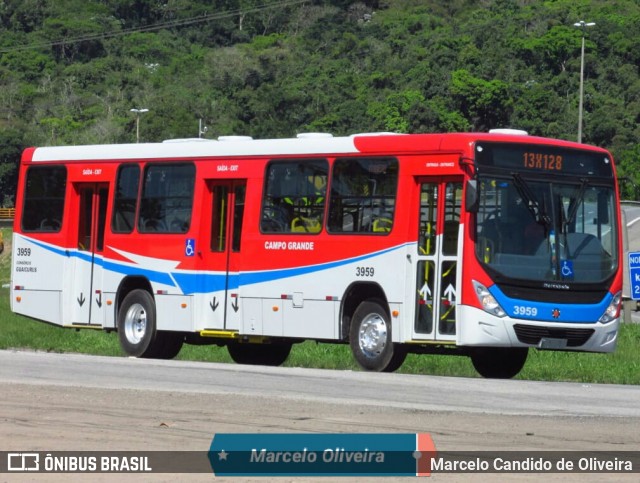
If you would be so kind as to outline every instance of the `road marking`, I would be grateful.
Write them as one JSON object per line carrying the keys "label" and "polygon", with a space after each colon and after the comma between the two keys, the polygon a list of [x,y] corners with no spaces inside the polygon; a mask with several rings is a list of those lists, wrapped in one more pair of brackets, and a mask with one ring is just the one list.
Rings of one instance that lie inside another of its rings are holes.
{"label": "road marking", "polygon": [[640,217],[639,217],[627,223],[627,227],[629,227],[636,223],[636,222],[640,221]]}

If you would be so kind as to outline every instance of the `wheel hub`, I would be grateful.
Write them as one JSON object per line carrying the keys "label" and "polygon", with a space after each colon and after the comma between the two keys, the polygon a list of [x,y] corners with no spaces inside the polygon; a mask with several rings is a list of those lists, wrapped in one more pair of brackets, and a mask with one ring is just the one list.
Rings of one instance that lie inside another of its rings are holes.
{"label": "wheel hub", "polygon": [[387,330],[386,323],[383,318],[376,314],[372,314],[365,318],[360,327],[359,334],[359,344],[360,348],[365,355],[372,358],[379,356],[386,346],[387,336]]}
{"label": "wheel hub", "polygon": [[139,304],[134,304],[129,309],[126,314],[124,321],[124,327],[126,338],[133,344],[139,343],[143,338],[146,332],[147,322],[146,313],[143,306]]}

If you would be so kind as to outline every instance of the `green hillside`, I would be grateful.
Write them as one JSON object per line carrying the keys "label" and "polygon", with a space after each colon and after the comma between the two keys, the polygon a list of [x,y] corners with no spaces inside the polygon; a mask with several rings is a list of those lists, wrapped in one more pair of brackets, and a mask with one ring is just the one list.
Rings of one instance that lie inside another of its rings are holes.
{"label": "green hillside", "polygon": [[[156,141],[178,137],[198,137],[200,120],[208,127],[205,137],[235,134],[258,137],[287,137],[303,131],[328,131],[337,135],[372,131],[429,132],[476,130],[505,127],[525,129],[532,134],[575,140],[577,135],[582,30],[573,25],[581,19],[597,25],[585,29],[584,108],[583,141],[610,149],[618,160],[620,176],[628,176],[640,185],[640,5],[637,0],[400,0],[354,2],[343,0],[1,0],[0,5],[0,193],[0,205],[12,206],[16,164],[23,147],[34,145],[136,142],[136,118],[131,108],[150,109],[140,117],[140,141]],[[633,196],[629,183],[624,196]]]}

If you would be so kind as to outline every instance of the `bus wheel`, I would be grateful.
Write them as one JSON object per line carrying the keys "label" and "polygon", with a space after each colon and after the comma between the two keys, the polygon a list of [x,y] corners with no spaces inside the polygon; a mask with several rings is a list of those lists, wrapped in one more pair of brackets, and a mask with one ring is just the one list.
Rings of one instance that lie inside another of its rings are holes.
{"label": "bus wheel", "polygon": [[130,292],[123,300],[118,313],[118,333],[121,346],[126,354],[136,357],[157,357],[161,351],[163,344],[162,337],[157,337],[155,317],[155,304],[153,298],[146,290],[137,289]]}
{"label": "bus wheel", "polygon": [[353,355],[359,365],[365,370],[381,372],[392,372],[399,368],[405,360],[407,353],[402,346],[392,343],[391,326],[388,315],[381,304],[376,301],[364,301],[357,308],[352,318],[350,330],[350,344]]}
{"label": "bus wheel", "polygon": [[239,364],[255,365],[278,366],[282,365],[288,357],[292,347],[292,343],[283,342],[264,344],[255,344],[234,342],[227,345],[229,353],[233,361]]}
{"label": "bus wheel", "polygon": [[157,350],[155,354],[148,356],[160,359],[172,359],[178,355],[183,345],[185,337],[183,333],[168,331],[159,331],[156,336],[157,344]]}
{"label": "bus wheel", "polygon": [[471,354],[471,360],[476,371],[482,376],[486,378],[509,379],[517,375],[523,367],[526,361],[528,354],[528,348],[475,348]]}

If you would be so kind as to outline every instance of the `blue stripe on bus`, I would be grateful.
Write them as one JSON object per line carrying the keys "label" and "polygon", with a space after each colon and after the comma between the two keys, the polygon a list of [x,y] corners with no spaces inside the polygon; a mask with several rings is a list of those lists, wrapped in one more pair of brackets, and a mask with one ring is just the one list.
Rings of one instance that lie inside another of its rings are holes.
{"label": "blue stripe on bus", "polygon": [[191,273],[179,272],[174,272],[171,274],[181,290],[183,294],[205,293],[225,290],[225,285],[227,289],[237,288],[237,281],[235,285],[231,283],[232,279],[237,277],[230,276],[228,286],[225,273],[215,273],[195,272]]}
{"label": "blue stripe on bus", "polygon": [[[227,289],[232,290],[242,286],[275,281],[298,276],[306,275],[358,262],[400,249],[405,245],[401,245],[378,252],[344,260],[315,265],[276,270],[271,270],[256,272],[242,272],[238,274],[229,274]],[[172,272],[172,275],[184,294],[205,293],[225,289],[225,274]]]}
{"label": "blue stripe on bus", "polygon": [[106,270],[125,275],[140,275],[145,277],[152,282],[158,283],[171,286],[176,286],[169,273],[146,269],[139,266],[132,266],[112,261],[106,260],[99,256],[93,256],[91,252],[75,250],[63,249],[42,243],[32,239],[28,240],[38,246],[57,255],[63,256],[69,258],[76,258],[82,261],[89,263],[93,261],[96,265],[101,266]]}
{"label": "blue stripe on bus", "polygon": [[[605,311],[613,299],[613,295],[608,292],[601,302],[594,304],[571,304],[540,302],[511,298],[507,296],[501,291],[497,285],[493,285],[489,290],[496,300],[509,316],[513,318],[563,323],[596,323]],[[535,309],[535,315],[533,315],[533,309]]]}
{"label": "blue stripe on bus", "polygon": [[249,272],[241,273],[241,279],[242,285],[246,285],[271,281],[303,275],[309,274],[343,266],[376,257],[402,248],[402,245],[384,250],[348,259],[325,263],[324,264],[291,268],[289,269],[263,271],[261,272]]}
{"label": "blue stripe on bus", "polygon": [[274,281],[314,273],[355,263],[372,258],[401,249],[407,245],[401,245],[377,252],[348,259],[315,265],[276,270],[270,270],[255,272],[242,272],[238,274],[230,273],[228,279],[225,273],[197,272],[188,272],[178,271],[169,273],[143,268],[139,265],[131,265],[113,261],[97,256],[93,257],[90,252],[75,250],[63,249],[37,241],[29,238],[30,242],[52,253],[69,258],[77,258],[88,263],[92,262],[106,270],[125,275],[135,275],[144,276],[152,282],[170,286],[177,286],[186,295],[219,291],[226,289],[232,290],[242,286]]}
{"label": "blue stripe on bus", "polygon": [[[26,238],[26,240],[46,250],[50,251],[54,253],[62,256],[69,257],[70,255],[70,251],[66,249],[62,249],[57,247],[45,244],[33,239]],[[90,253],[88,259],[89,261],[91,258]]]}
{"label": "blue stripe on bus", "polygon": [[101,264],[105,270],[106,270],[125,275],[138,275],[147,278],[149,281],[165,285],[172,286],[176,285],[174,281],[168,273],[142,268],[139,266],[126,265],[108,260],[103,260]]}

